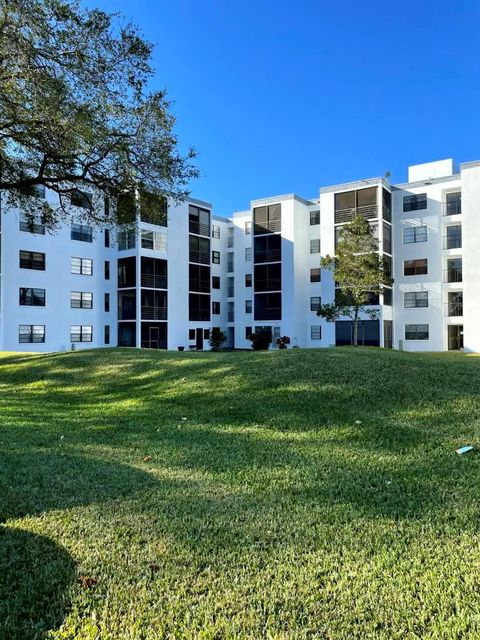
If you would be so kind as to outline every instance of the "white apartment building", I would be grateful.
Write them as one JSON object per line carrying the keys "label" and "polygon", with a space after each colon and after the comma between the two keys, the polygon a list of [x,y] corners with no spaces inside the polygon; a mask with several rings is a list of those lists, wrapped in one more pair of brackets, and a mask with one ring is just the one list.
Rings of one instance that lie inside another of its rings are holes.
{"label": "white apartment building", "polygon": [[342,227],[359,213],[373,226],[382,253],[391,267],[393,288],[370,300],[379,319],[362,318],[359,334],[360,344],[417,351],[463,350],[480,353],[480,330],[476,321],[480,311],[480,162],[465,163],[455,172],[452,159],[408,167],[408,183],[393,185],[385,178],[372,178],[321,188],[317,198],[305,199],[293,194],[253,200],[248,211],[236,212],[230,218],[216,216],[210,203],[192,199],[180,205],[169,204],[162,226],[138,218],[134,228],[120,230],[92,228],[82,222],[82,193],[72,199],[71,210],[75,220],[51,235],[40,222],[30,226],[19,211],[1,208],[0,308],[0,349],[16,351],[59,351],[85,347],[123,346],[187,350],[207,348],[211,331],[224,330],[230,347],[251,348],[250,333],[266,333],[274,349],[278,337],[288,335],[291,346],[318,348],[352,343],[352,322],[345,317],[330,325],[315,314],[319,304],[335,300],[334,275],[320,268],[320,256],[333,253]]}

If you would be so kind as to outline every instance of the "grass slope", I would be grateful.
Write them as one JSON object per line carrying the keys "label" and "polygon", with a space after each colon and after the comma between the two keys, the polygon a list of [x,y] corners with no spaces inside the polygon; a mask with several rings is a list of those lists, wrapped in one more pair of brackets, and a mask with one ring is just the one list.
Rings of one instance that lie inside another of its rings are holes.
{"label": "grass slope", "polygon": [[421,355],[365,349],[247,353],[159,353],[120,349],[49,355],[3,354],[0,358],[0,638],[110,639],[331,638],[480,638],[480,455],[457,456],[453,450],[463,444],[480,441],[480,359],[459,355]]}

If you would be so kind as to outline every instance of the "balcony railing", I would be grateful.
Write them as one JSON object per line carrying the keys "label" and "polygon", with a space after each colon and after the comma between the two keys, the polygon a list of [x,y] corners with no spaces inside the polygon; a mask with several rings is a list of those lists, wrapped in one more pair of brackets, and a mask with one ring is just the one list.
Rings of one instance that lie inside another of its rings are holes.
{"label": "balcony railing", "polygon": [[254,225],[254,234],[259,235],[268,233],[279,232],[281,231],[281,219],[277,219],[273,220],[270,220],[263,223]]}
{"label": "balcony railing", "polygon": [[281,262],[281,250],[271,250],[269,251],[256,251],[254,254],[254,263],[277,262]]}
{"label": "balcony railing", "polygon": [[335,211],[334,219],[335,224],[347,223],[352,221],[355,215],[361,215],[367,219],[371,219],[378,218],[378,208],[376,204],[374,205],[368,205],[359,207],[340,210]]}
{"label": "balcony railing", "polygon": [[141,273],[141,285],[148,288],[163,289],[167,289],[167,277],[162,275],[149,274]]}
{"label": "balcony railing", "polygon": [[141,318],[147,320],[167,320],[167,307],[141,306]]}
{"label": "balcony railing", "polygon": [[444,275],[444,282],[447,283],[454,283],[461,282],[463,281],[463,277],[462,270],[460,269],[446,269],[443,271]]}
{"label": "balcony railing", "polygon": [[444,216],[448,216],[460,214],[462,213],[461,200],[455,201],[447,202],[442,202],[443,214]]}
{"label": "balcony railing", "polygon": [[194,220],[189,220],[189,232],[198,235],[210,237],[210,225],[206,224],[200,223]]}
{"label": "balcony railing", "polygon": [[443,249],[453,249],[462,248],[462,236],[460,232],[455,234],[443,236]]}
{"label": "balcony railing", "polygon": [[189,261],[195,263],[206,264],[210,264],[210,253],[208,252],[203,252],[191,249],[190,248],[189,257]]}

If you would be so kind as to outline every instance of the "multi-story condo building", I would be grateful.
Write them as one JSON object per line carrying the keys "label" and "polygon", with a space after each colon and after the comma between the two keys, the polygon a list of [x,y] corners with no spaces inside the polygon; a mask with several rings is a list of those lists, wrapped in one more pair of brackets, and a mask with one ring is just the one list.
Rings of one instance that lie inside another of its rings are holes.
{"label": "multi-story condo building", "polygon": [[308,200],[293,194],[253,200],[249,210],[235,213],[230,218],[214,216],[211,203],[191,199],[179,205],[169,204],[162,225],[139,218],[130,229],[91,228],[82,221],[83,194],[72,198],[73,222],[50,234],[40,222],[29,224],[20,211],[1,209],[0,348],[5,350],[56,351],[82,347],[124,346],[171,349],[206,349],[211,331],[223,330],[229,347],[250,348],[250,333],[267,333],[273,349],[279,336],[289,335],[291,347],[324,347],[352,343],[352,321],[345,317],[330,325],[315,314],[320,304],[335,299],[334,275],[320,268],[321,255],[333,254],[343,226],[359,213],[370,222],[394,281],[393,287],[370,299],[379,319],[362,318],[358,337],[361,344],[418,351],[466,350],[480,352],[480,257],[480,162],[463,163],[456,173],[452,159],[408,167],[408,183],[393,185],[384,177],[320,188],[318,197]]}

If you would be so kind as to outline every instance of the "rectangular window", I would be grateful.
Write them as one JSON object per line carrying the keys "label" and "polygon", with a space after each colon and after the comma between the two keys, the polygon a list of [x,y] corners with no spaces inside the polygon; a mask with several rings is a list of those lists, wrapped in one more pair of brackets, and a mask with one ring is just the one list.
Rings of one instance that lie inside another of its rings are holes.
{"label": "rectangular window", "polygon": [[215,264],[220,264],[220,252],[218,251],[212,251],[212,263]]}
{"label": "rectangular window", "polygon": [[321,297],[317,296],[310,298],[310,307],[311,311],[318,311],[321,306]]}
{"label": "rectangular window", "polygon": [[71,291],[71,308],[90,309],[93,307],[93,293],[89,292],[85,292]]}
{"label": "rectangular window", "polygon": [[252,274],[245,274],[245,287],[252,287]]}
{"label": "rectangular window", "polygon": [[245,224],[245,233],[246,235],[250,235],[252,232],[252,222],[250,221],[246,221]]}
{"label": "rectangular window", "polygon": [[208,340],[210,336],[210,330],[208,329],[204,329],[203,336],[205,340]]}
{"label": "rectangular window", "polygon": [[135,230],[123,230],[118,233],[118,247],[119,251],[127,250],[135,248],[136,244],[136,234]]}
{"label": "rectangular window", "polygon": [[319,268],[314,268],[310,269],[310,282],[314,283],[317,282],[321,282],[321,269]]}
{"label": "rectangular window", "polygon": [[424,275],[428,273],[428,259],[418,259],[416,260],[408,260],[404,261],[404,276],[420,275]]}
{"label": "rectangular window", "polygon": [[251,261],[252,259],[252,251],[251,247],[247,247],[246,249],[245,247],[245,261]]}
{"label": "rectangular window", "polygon": [[25,216],[22,215],[20,221],[19,227],[21,231],[36,234],[45,235],[45,226],[46,225],[42,224],[40,216],[36,216],[33,218],[29,219]]}
{"label": "rectangular window", "polygon": [[88,242],[92,242],[93,235],[91,226],[76,223],[72,223],[71,228],[71,239],[81,241]]}
{"label": "rectangular window", "polygon": [[189,231],[194,234],[206,236],[210,237],[210,210],[193,205],[189,205]]}
{"label": "rectangular window", "polygon": [[210,264],[210,239],[190,235],[189,238],[189,261],[191,262],[203,264]]}
{"label": "rectangular window", "polygon": [[320,224],[320,211],[318,210],[314,211],[311,211],[310,214],[310,224],[311,226]]}
{"label": "rectangular window", "polygon": [[86,275],[91,276],[93,273],[93,263],[92,259],[72,257],[71,260],[71,273],[73,274]]}
{"label": "rectangular window", "polygon": [[281,262],[281,243],[282,239],[280,234],[275,235],[267,235],[254,238],[254,263]]}
{"label": "rectangular window", "polygon": [[462,230],[461,225],[451,225],[446,228],[446,237],[445,248],[449,249],[462,248]]}
{"label": "rectangular window", "polygon": [[109,293],[105,293],[104,296],[104,310],[105,312],[109,312],[110,310],[110,295]]}
{"label": "rectangular window", "polygon": [[110,343],[110,325],[105,325],[104,328],[104,343],[105,345],[109,345]]}
{"label": "rectangular window", "polygon": [[462,258],[453,258],[447,260],[446,278],[446,282],[450,283],[453,282],[462,282]]}
{"label": "rectangular window", "polygon": [[216,239],[220,239],[220,226],[215,224],[213,224],[212,227],[212,238]]}
{"label": "rectangular window", "polygon": [[250,326],[246,326],[245,329],[245,339],[247,339],[248,340],[250,335],[252,334],[252,327]]}
{"label": "rectangular window", "polygon": [[45,325],[19,325],[19,343],[45,343]]}
{"label": "rectangular window", "polygon": [[320,239],[311,239],[310,242],[310,253],[313,254],[320,253]]}
{"label": "rectangular window", "polygon": [[322,335],[321,332],[321,326],[319,325],[314,325],[316,326],[311,326],[311,340],[321,340]]}
{"label": "rectangular window", "polygon": [[445,214],[450,215],[461,214],[461,192],[456,192],[454,193],[450,193],[446,194],[446,209]]}
{"label": "rectangular window", "polygon": [[70,342],[92,342],[93,334],[93,327],[90,325],[72,325],[70,333]]}
{"label": "rectangular window", "polygon": [[19,264],[20,268],[26,269],[39,270],[45,270],[45,253],[36,252],[20,250],[19,255]]}
{"label": "rectangular window", "polygon": [[214,301],[212,303],[212,314],[218,315],[219,313],[220,315],[220,302]]}
{"label": "rectangular window", "polygon": [[281,231],[281,204],[273,204],[268,206],[256,207],[254,210],[254,235],[263,234]]}
{"label": "rectangular window", "polygon": [[195,329],[189,329],[189,340],[195,340],[196,338],[196,334]]}
{"label": "rectangular window", "polygon": [[109,229],[105,229],[104,232],[104,246],[107,248],[111,247],[110,246],[110,231]]}
{"label": "rectangular window", "polygon": [[245,300],[245,313],[252,313],[252,300]]}
{"label": "rectangular window", "polygon": [[405,327],[405,340],[429,340],[429,324],[406,324]]}
{"label": "rectangular window", "polygon": [[407,308],[429,307],[428,296],[428,291],[420,291],[418,292],[404,292],[404,307]]}
{"label": "rectangular window", "polygon": [[415,243],[426,242],[428,238],[427,233],[427,228],[426,224],[421,226],[414,226],[404,227],[403,232],[403,244]]}
{"label": "rectangular window", "polygon": [[167,245],[167,238],[165,233],[158,232],[145,229],[141,229],[141,247],[145,249],[153,250],[158,251],[166,251]]}
{"label": "rectangular window", "polygon": [[407,212],[425,209],[427,208],[427,193],[422,193],[420,194],[416,194],[405,196],[403,198],[403,211]]}
{"label": "rectangular window", "polygon": [[74,206],[86,209],[90,209],[92,206],[92,198],[90,194],[82,191],[78,189],[73,189],[70,195],[70,202],[72,206]]}
{"label": "rectangular window", "polygon": [[218,276],[212,276],[212,289],[220,289],[220,277]]}
{"label": "rectangular window", "polygon": [[104,274],[105,280],[109,280],[110,278],[110,261],[105,261],[104,264]]}
{"label": "rectangular window", "polygon": [[46,302],[46,290],[37,288],[19,288],[19,305],[24,306],[45,306]]}

